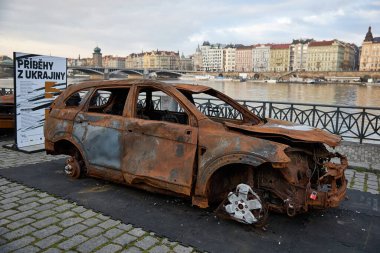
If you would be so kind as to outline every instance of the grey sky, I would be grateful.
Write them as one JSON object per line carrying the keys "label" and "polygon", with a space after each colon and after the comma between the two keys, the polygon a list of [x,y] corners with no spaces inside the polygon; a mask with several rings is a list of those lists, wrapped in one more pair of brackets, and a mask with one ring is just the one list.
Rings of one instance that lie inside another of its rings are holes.
{"label": "grey sky", "polygon": [[239,43],[247,45],[259,43],[289,43],[294,38],[312,38],[320,40],[338,39],[360,45],[370,24],[375,37],[380,35],[380,1],[370,0],[318,0],[314,1],[292,0],[278,0],[255,1],[234,0],[230,1],[166,0],[126,0],[92,1],[66,0],[62,1],[46,0],[0,0],[0,54],[11,56],[13,51],[54,55],[68,57],[90,57],[93,49],[97,44],[102,50],[103,55],[111,55],[125,56],[131,53],[157,49],[180,51],[188,55],[194,52],[196,47],[205,40],[215,43]]}

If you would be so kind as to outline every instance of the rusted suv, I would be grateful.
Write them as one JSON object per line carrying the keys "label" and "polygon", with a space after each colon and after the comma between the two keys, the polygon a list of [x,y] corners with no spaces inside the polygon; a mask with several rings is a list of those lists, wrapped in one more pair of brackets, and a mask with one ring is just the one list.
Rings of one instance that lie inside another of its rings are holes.
{"label": "rusted suv", "polygon": [[202,85],[172,84],[146,80],[112,81],[88,82],[71,86],[60,95],[51,106],[51,110],[45,124],[45,146],[48,154],[66,154],[70,156],[65,169],[67,174],[76,178],[85,175],[102,178],[151,191],[191,198],[192,204],[203,208],[214,206],[223,215],[247,224],[263,224],[269,210],[285,213],[291,216],[316,208],[336,207],[344,199],[346,191],[346,182],[344,172],[347,166],[347,159],[343,155],[329,152],[325,146],[336,147],[340,141],[340,137],[321,130],[280,120],[259,118],[237,102],[214,89]]}

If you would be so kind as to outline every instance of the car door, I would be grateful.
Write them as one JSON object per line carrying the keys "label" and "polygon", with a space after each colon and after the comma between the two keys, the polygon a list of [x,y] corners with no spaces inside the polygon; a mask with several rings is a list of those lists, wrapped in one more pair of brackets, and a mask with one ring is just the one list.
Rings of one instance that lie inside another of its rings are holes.
{"label": "car door", "polygon": [[135,109],[135,114],[125,120],[124,146],[125,148],[123,162],[123,172],[125,180],[131,184],[144,184],[166,190],[186,195],[190,195],[194,169],[194,163],[197,145],[198,128],[191,124],[188,112],[184,109],[176,98],[160,90],[152,89],[145,87],[137,87],[136,95],[140,98],[134,103]]}
{"label": "car door", "polygon": [[90,98],[87,107],[76,115],[74,122],[73,136],[81,146],[91,170],[92,169],[102,170],[109,169],[121,171],[121,159],[123,151],[123,146],[122,137],[124,118],[120,109],[124,107],[129,88],[106,89],[102,88],[95,90]]}

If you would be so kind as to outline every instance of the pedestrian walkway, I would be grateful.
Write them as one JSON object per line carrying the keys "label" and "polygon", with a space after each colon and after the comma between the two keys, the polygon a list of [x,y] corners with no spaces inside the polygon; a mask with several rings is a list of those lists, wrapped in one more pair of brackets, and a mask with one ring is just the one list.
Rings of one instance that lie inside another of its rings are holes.
{"label": "pedestrian walkway", "polygon": [[183,253],[195,252],[194,248],[184,246],[176,242],[172,242],[167,239],[128,224],[124,224],[118,221],[71,202],[53,196],[8,180],[0,177],[0,252],[82,252],[139,252],[162,253],[170,252]]}

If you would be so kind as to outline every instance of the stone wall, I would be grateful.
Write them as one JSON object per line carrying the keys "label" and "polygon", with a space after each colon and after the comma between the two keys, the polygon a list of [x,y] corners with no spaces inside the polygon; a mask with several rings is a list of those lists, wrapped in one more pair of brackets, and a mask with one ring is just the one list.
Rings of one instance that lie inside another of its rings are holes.
{"label": "stone wall", "polygon": [[363,167],[369,169],[376,170],[380,170],[380,144],[362,144],[351,142],[344,141],[341,145],[335,149],[338,152],[347,156],[349,161],[349,165],[353,167]]}

